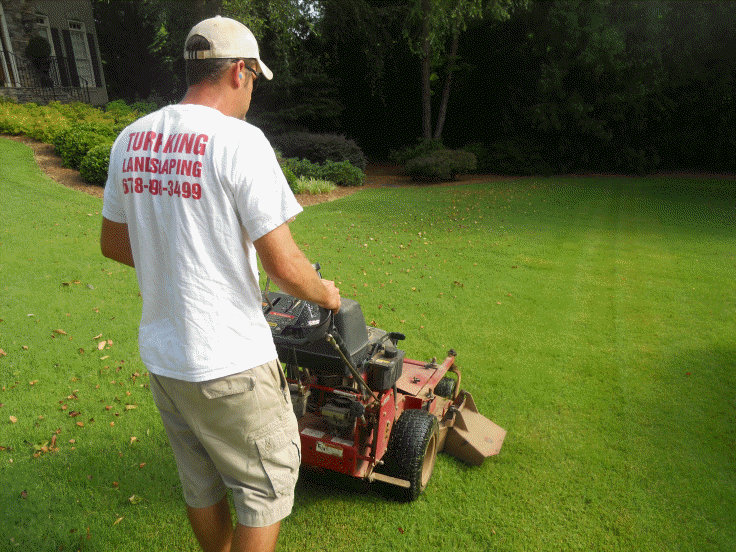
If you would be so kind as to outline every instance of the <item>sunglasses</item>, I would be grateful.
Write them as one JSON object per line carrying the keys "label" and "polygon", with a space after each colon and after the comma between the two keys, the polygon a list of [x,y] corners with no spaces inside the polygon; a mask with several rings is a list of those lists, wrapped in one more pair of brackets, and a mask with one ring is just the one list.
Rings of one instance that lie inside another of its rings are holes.
{"label": "sunglasses", "polygon": [[[254,75],[252,87],[253,93],[256,90],[260,81],[258,72],[251,68],[246,62],[244,67]],[[246,61],[242,59],[233,59],[232,62],[237,63],[240,61]]]}

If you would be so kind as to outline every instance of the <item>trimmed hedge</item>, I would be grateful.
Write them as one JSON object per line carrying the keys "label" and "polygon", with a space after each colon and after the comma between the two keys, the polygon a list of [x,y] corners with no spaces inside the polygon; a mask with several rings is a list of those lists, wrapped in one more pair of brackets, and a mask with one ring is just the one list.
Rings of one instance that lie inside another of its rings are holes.
{"label": "trimmed hedge", "polygon": [[356,142],[341,135],[331,134],[321,134],[302,132],[294,132],[275,136],[271,141],[274,147],[282,152],[285,157],[305,159],[311,162],[322,165],[329,161],[336,162],[349,161],[352,166],[364,171],[366,167],[366,157]]}
{"label": "trimmed hedge", "polygon": [[473,172],[477,166],[477,160],[475,154],[461,150],[454,150],[445,149],[435,151],[427,155],[415,158],[408,161],[405,166],[405,171],[415,181],[424,181],[455,180],[458,174]]}
{"label": "trimmed hedge", "polygon": [[67,167],[72,169],[79,170],[82,160],[92,148],[104,143],[112,142],[112,139],[100,133],[77,126],[74,126],[58,133],[54,140],[54,145],[56,150],[62,159],[62,164]]}
{"label": "trimmed hedge", "polygon": [[80,175],[86,182],[99,185],[104,187],[107,180],[110,154],[112,143],[95,146],[89,150],[81,162],[80,167]]}

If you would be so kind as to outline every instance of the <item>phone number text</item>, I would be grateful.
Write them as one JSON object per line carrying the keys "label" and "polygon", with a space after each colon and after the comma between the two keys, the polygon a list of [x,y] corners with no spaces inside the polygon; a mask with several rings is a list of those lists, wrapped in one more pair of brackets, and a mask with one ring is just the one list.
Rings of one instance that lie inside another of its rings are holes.
{"label": "phone number text", "polygon": [[180,181],[169,180],[164,184],[162,180],[156,179],[150,179],[145,184],[143,178],[126,178],[122,180],[124,194],[135,193],[137,194],[148,193],[152,195],[162,195],[166,194],[183,198],[198,200],[202,198],[202,186],[198,183],[191,183],[187,181],[179,182]]}

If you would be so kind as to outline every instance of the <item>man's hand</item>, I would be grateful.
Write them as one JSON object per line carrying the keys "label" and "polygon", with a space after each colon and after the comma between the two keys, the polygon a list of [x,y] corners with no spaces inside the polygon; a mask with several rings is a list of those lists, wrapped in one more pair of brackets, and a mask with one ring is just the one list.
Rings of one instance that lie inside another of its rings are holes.
{"label": "man's hand", "polygon": [[341,299],[339,294],[339,290],[333,281],[323,279],[321,280],[327,291],[328,295],[328,303],[321,306],[330,310],[334,313],[338,313],[341,303]]}

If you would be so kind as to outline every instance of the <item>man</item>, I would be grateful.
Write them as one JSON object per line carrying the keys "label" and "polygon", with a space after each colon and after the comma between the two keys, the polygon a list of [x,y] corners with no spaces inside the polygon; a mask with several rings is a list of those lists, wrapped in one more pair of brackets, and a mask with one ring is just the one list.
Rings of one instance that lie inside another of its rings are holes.
{"label": "man", "polygon": [[[284,291],[336,312],[340,306],[340,294],[333,282],[321,280],[292,238],[287,222],[301,211],[283,176],[272,149],[262,133],[244,121],[256,80],[273,75],[260,58],[257,42],[248,28],[233,20],[217,17],[200,22],[190,32],[185,47],[188,91],[180,104],[163,108],[135,122],[121,133],[112,149],[104,202],[101,241],[102,255],[135,268],[143,302],[139,339],[141,356],[150,373],[152,392],[174,451],[192,529],[204,551],[274,550],[281,521],[291,510],[300,457],[300,440],[286,382],[278,360],[269,327],[262,314],[256,253],[269,277]],[[226,494],[230,488],[239,521],[234,530]]]}

